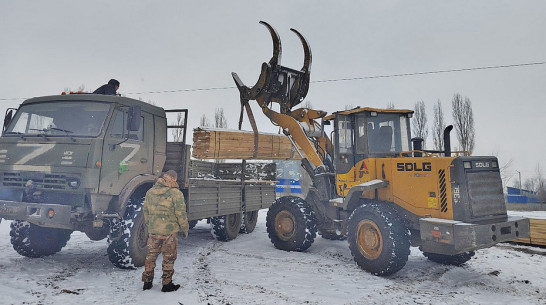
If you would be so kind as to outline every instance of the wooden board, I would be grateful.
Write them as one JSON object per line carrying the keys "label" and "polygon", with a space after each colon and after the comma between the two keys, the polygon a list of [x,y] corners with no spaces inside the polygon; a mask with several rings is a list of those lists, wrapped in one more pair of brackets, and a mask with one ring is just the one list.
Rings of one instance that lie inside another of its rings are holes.
{"label": "wooden board", "polygon": [[518,242],[536,245],[546,246],[546,219],[540,219],[530,218],[530,238],[522,238],[514,241]]}
{"label": "wooden board", "polygon": [[244,159],[267,160],[300,160],[299,156],[288,137],[284,135],[258,133],[258,145],[256,148],[257,155],[254,159],[254,152],[255,136],[253,132],[245,131],[214,129],[200,128],[195,128],[193,136],[193,148],[192,157],[199,159]]}

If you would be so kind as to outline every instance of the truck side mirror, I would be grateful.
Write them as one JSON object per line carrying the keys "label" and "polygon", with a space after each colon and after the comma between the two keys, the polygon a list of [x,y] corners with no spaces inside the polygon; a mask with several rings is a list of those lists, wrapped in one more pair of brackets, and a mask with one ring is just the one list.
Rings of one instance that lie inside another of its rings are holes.
{"label": "truck side mirror", "polygon": [[139,106],[131,106],[129,109],[128,113],[127,128],[128,131],[137,131],[140,129],[141,115],[141,107]]}
{"label": "truck side mirror", "polygon": [[3,126],[3,132],[5,131],[7,127],[10,123],[13,117],[13,109],[8,109],[8,111],[6,113]]}

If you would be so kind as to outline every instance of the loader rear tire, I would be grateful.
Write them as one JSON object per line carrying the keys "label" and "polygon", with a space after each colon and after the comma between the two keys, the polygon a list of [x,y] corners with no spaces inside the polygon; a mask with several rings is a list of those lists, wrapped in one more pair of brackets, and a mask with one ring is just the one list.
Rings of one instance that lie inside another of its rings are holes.
{"label": "loader rear tire", "polygon": [[460,266],[467,262],[468,261],[475,255],[475,251],[468,251],[470,252],[466,252],[454,255],[445,255],[427,252],[423,252],[423,255],[429,259],[429,260],[442,264],[447,265]]}
{"label": "loader rear tire", "polygon": [[348,220],[348,240],[350,249],[356,263],[363,269],[375,275],[384,276],[394,274],[405,266],[410,252],[410,239],[409,230],[395,216],[393,212],[379,204],[365,204],[355,209]]}
{"label": "loader rear tire", "polygon": [[72,230],[42,227],[20,220],[14,220],[10,226],[11,243],[15,251],[19,253],[20,255],[31,258],[38,258],[54,254],[60,251],[67,243],[71,236]]}
{"label": "loader rear tire", "polygon": [[242,213],[234,213],[228,215],[213,217],[211,217],[211,221],[212,227],[211,231],[213,235],[217,240],[224,241],[228,241],[236,238],[239,232],[241,225],[242,217]]}
{"label": "loader rear tire", "polygon": [[304,200],[298,197],[292,196],[287,196],[277,199],[271,206],[267,214],[266,223],[268,235],[271,241],[277,249],[288,251],[304,251],[312,245],[316,236],[317,229],[315,216],[314,212],[308,203]]}

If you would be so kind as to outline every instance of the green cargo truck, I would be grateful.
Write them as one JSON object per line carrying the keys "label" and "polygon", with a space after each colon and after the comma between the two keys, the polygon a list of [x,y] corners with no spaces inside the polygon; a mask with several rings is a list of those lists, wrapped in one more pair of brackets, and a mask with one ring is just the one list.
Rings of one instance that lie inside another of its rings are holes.
{"label": "green cargo truck", "polygon": [[[73,231],[82,231],[92,240],[100,240],[108,237],[108,255],[114,265],[121,268],[134,268],[144,265],[147,234],[141,210],[145,194],[162,172],[170,169],[177,170],[180,189],[185,195],[190,223],[194,225],[199,219],[208,219],[212,224],[214,235],[221,240],[231,240],[240,232],[250,233],[256,224],[259,209],[268,208],[275,199],[275,165],[260,163],[213,163],[190,159],[190,145],[186,144],[186,128],[188,113],[186,109],[168,110],[127,97],[87,94],[73,94],[32,98],[23,102],[18,109],[7,109],[0,144],[0,218],[12,220],[10,235],[13,247],[19,254],[29,257],[42,257],[56,253],[65,246]],[[167,135],[171,128],[179,129],[180,142],[168,142]],[[181,116],[175,125],[166,124],[169,111]]]}

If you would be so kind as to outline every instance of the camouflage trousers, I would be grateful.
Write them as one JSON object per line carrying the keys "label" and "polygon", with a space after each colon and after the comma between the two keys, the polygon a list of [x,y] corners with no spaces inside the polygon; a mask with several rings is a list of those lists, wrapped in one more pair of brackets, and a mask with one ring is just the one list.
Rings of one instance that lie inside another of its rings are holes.
{"label": "camouflage trousers", "polygon": [[177,257],[177,243],[178,245],[177,232],[170,235],[157,235],[149,234],[147,243],[148,251],[145,261],[145,269],[142,275],[142,282],[152,282],[154,278],[154,270],[156,266],[156,261],[160,253],[163,255],[162,268],[162,284],[165,285],[171,282],[174,271],[174,263]]}

